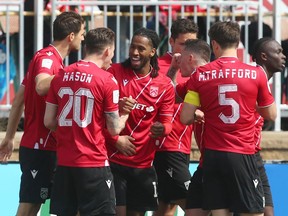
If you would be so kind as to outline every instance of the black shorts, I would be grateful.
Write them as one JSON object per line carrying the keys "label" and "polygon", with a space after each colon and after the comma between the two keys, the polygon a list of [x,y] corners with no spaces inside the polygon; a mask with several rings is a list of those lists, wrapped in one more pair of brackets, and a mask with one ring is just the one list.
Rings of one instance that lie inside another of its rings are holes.
{"label": "black shorts", "polygon": [[202,183],[203,175],[203,170],[202,168],[198,166],[191,179],[188,192],[186,204],[186,209],[195,209],[202,208],[203,198],[202,200],[203,192],[203,187]]}
{"label": "black shorts", "polygon": [[156,152],[155,158],[153,163],[157,174],[158,180],[158,196],[160,200],[166,203],[175,203],[176,200],[182,199],[186,199],[189,185],[191,176],[189,169],[190,155],[185,154],[180,152]]}
{"label": "black shorts", "polygon": [[265,205],[268,206],[274,206],[273,203],[272,195],[268,178],[266,172],[266,170],[264,166],[262,158],[259,151],[255,154],[257,162],[257,166],[259,170],[260,176],[262,183],[264,192],[265,200]]}
{"label": "black shorts", "polygon": [[91,168],[58,166],[55,176],[55,182],[52,189],[50,208],[50,213],[58,215],[75,215],[79,209],[81,216],[100,215],[115,215],[116,209],[115,191],[113,181],[113,176],[109,167]]}
{"label": "black shorts", "polygon": [[263,213],[265,202],[264,194],[261,180],[256,162],[255,154],[251,155],[247,155],[228,152],[224,152],[205,149],[203,165],[203,209],[207,210],[222,209],[228,209],[232,212],[247,213]]}
{"label": "black shorts", "polygon": [[110,163],[111,168],[114,178],[115,187],[116,195],[116,206],[126,206],[127,210],[140,212],[153,211],[157,210],[158,205],[157,184],[157,176],[154,167],[148,168],[135,168],[124,166],[114,163]]}
{"label": "black shorts", "polygon": [[32,149],[20,146],[19,151],[19,155],[20,167],[22,172],[21,179],[19,197],[20,195],[20,203],[45,203],[45,200],[50,197],[52,182],[53,184],[53,178],[55,173],[56,165],[56,151],[47,151]]}

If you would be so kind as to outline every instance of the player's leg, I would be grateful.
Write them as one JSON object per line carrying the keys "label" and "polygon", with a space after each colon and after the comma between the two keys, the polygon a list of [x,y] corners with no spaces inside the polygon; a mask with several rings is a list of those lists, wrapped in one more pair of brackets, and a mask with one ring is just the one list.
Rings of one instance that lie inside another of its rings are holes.
{"label": "player's leg", "polygon": [[91,215],[95,216],[112,215],[116,215],[116,201],[114,183],[112,174],[109,165],[104,167],[71,167],[71,171],[73,178],[73,187],[75,188],[78,207],[81,216],[86,216]]}
{"label": "player's leg", "polygon": [[40,210],[41,204],[40,202],[40,204],[26,203],[19,203],[19,204],[16,216],[36,216],[39,210]]}
{"label": "player's leg", "polygon": [[78,209],[77,196],[76,191],[74,187],[74,178],[72,174],[72,168],[70,167],[58,166],[56,172],[53,186],[51,195],[50,206],[50,214],[54,214],[60,216],[73,216],[77,214]]}
{"label": "player's leg", "polygon": [[211,211],[205,210],[203,210],[202,207],[203,202],[202,199],[203,194],[202,185],[203,171],[201,167],[199,166],[198,166],[196,171],[194,172],[192,178],[191,176],[191,181],[189,187],[186,204],[185,215],[188,216],[208,216],[210,212]]}
{"label": "player's leg", "polygon": [[55,170],[56,164],[56,156],[55,152],[47,151],[41,151],[28,148],[24,147],[20,147],[19,152],[19,156],[20,166],[22,173],[21,177],[20,190],[19,194],[20,198],[18,209],[16,215],[19,216],[36,216],[39,210],[40,210],[41,204],[45,202],[50,196],[50,191]]}
{"label": "player's leg", "polygon": [[177,209],[177,205],[176,204],[168,203],[167,203],[163,201],[159,200],[159,204],[158,209],[157,211],[153,212],[153,216],[174,216]]}
{"label": "player's leg", "polygon": [[127,178],[129,178],[129,168],[125,167],[115,163],[110,162],[110,165],[111,171],[113,175],[115,189],[116,201],[116,215],[119,216],[126,216],[127,214],[127,210],[126,206],[127,200],[126,201],[127,185]]}
{"label": "player's leg", "polygon": [[174,215],[178,206],[185,210],[187,194],[191,176],[189,169],[190,155],[179,152],[169,152],[157,152],[155,157],[154,164],[157,173],[158,181],[158,193],[159,205],[158,210],[153,214],[156,215],[167,216]]}
{"label": "player's leg", "polygon": [[154,167],[150,167],[148,168],[131,168],[130,173],[131,174],[128,182],[127,183],[127,215],[132,216],[139,216],[144,215],[146,211],[153,211],[157,210],[158,205],[157,186],[157,176]]}
{"label": "player's leg", "polygon": [[262,182],[265,198],[265,203],[264,216],[274,216],[274,212],[272,194],[269,181],[267,175],[262,158],[259,151],[255,154],[257,162],[257,166],[259,170],[260,176]]}

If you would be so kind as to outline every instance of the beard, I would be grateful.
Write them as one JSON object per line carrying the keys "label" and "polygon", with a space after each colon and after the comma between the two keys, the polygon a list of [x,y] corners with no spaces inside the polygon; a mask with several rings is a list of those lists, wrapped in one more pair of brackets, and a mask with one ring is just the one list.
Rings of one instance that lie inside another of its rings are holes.
{"label": "beard", "polygon": [[145,58],[141,58],[140,61],[135,62],[130,59],[131,63],[131,67],[135,72],[140,71],[148,62],[150,65],[150,57],[143,57]]}

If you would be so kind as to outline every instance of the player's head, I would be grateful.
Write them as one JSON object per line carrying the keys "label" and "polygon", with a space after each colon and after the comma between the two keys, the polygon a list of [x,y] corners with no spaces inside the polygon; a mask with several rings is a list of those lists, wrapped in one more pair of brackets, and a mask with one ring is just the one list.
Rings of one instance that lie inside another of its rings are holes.
{"label": "player's head", "polygon": [[181,53],[184,43],[187,39],[196,39],[197,37],[198,32],[198,28],[197,24],[192,21],[191,19],[181,18],[176,20],[172,23],[172,25],[170,30],[171,32],[171,36],[169,40],[169,42],[172,48],[172,52],[175,53]]}
{"label": "player's head", "polygon": [[97,28],[89,30],[85,38],[85,47],[86,55],[93,55],[102,56],[104,61],[104,65],[101,67],[105,69],[109,67],[112,62],[111,59],[112,59],[114,55],[115,45],[115,34],[111,29],[103,27],[99,28]]}
{"label": "player's head", "polygon": [[214,23],[209,30],[209,35],[212,46],[214,52],[216,57],[217,57],[219,51],[217,50],[235,49],[235,51],[238,47],[240,40],[240,28],[238,23],[233,21],[220,21],[215,23]]}
{"label": "player's head", "polygon": [[206,64],[210,61],[211,51],[210,47],[207,42],[201,39],[190,39],[185,41],[184,45],[183,50],[181,53],[180,69],[182,77],[189,77],[194,70],[199,66],[205,65]]}
{"label": "player's head", "polygon": [[54,41],[61,41],[68,37],[70,37],[68,39],[70,42],[71,46],[71,50],[79,50],[81,46],[81,43],[84,39],[85,30],[84,27],[84,20],[78,13],[71,11],[67,12],[64,12],[57,16],[54,22],[53,23],[53,37]]}
{"label": "player's head", "polygon": [[252,58],[257,64],[262,66],[268,74],[272,76],[276,72],[281,72],[284,70],[286,61],[286,57],[283,53],[283,49],[279,43],[275,40],[269,37],[265,37],[260,39],[259,39],[254,43],[252,51]]}
{"label": "player's head", "polygon": [[150,70],[150,66],[151,64],[152,68],[151,76],[154,77],[158,76],[158,72],[159,68],[158,63],[157,49],[159,45],[160,41],[159,37],[155,31],[145,28],[140,28],[134,32],[131,42],[129,50],[129,59],[124,62],[123,65],[126,66],[131,66],[132,69],[137,73],[142,73],[144,69],[145,70]]}

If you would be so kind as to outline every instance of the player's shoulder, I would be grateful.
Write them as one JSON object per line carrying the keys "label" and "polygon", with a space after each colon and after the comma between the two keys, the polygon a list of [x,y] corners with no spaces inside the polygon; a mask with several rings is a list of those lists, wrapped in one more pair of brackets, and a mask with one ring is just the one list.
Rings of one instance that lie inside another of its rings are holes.
{"label": "player's shoulder", "polygon": [[108,69],[107,68],[108,71],[113,70],[118,70],[124,68],[122,64],[120,63],[113,63],[113,65],[112,63]]}
{"label": "player's shoulder", "polygon": [[158,63],[161,64],[170,64],[172,59],[172,54],[167,52],[167,53],[159,57],[158,58]]}
{"label": "player's shoulder", "polygon": [[59,57],[60,54],[58,52],[55,47],[54,47],[50,45],[41,49],[36,52],[36,55],[40,56],[53,57]]}
{"label": "player's shoulder", "polygon": [[160,85],[167,86],[167,87],[171,86],[169,87],[174,87],[174,86],[170,78],[165,75],[161,73],[158,73],[158,76],[154,78],[154,82],[156,82]]}

